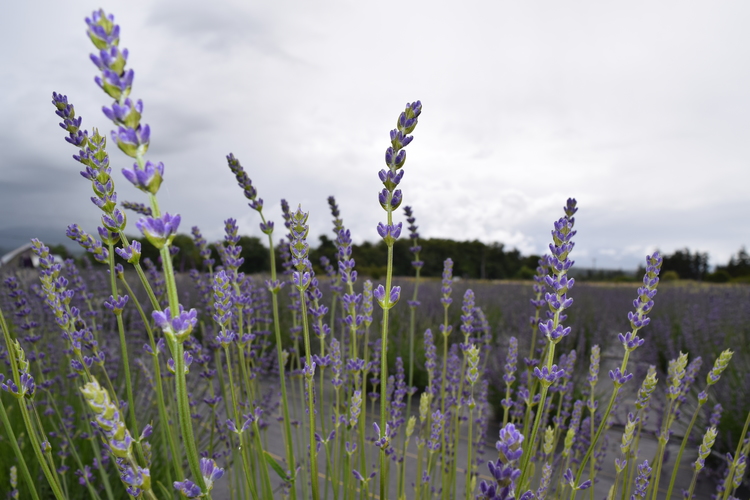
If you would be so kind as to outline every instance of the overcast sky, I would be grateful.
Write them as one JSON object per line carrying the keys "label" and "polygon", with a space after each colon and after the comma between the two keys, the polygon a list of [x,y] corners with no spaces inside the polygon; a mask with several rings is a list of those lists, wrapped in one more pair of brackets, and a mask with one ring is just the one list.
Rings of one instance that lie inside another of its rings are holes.
{"label": "overcast sky", "polygon": [[[182,214],[183,232],[198,224],[209,240],[220,239],[224,218],[236,217],[244,234],[260,235],[257,214],[249,209],[226,164],[225,155],[231,151],[241,160],[266,204],[268,217],[280,223],[280,198],[310,211],[311,235],[332,234],[326,198],[333,194],[356,241],[377,239],[376,226],[384,214],[376,201],[389,133],[406,102],[421,99],[424,109],[407,154],[403,187],[405,204],[413,206],[422,236],[502,242],[527,254],[545,251],[553,221],[560,217],[567,196],[579,200],[575,259],[580,267],[634,268],[656,247],[668,253],[682,247],[709,252],[712,265],[724,262],[750,239],[750,121],[750,4],[743,2],[410,1],[103,1],[121,27],[121,46],[130,50],[128,65],[136,74],[132,97],[144,100],[143,122],[152,126],[150,159],[166,164],[165,181],[159,195],[163,210]],[[67,95],[88,128],[112,129],[100,108],[112,101],[96,86],[84,18],[101,4],[84,1],[6,2],[0,9],[0,107],[0,248],[17,236],[64,240],[64,228],[74,222],[94,232],[100,212],[90,203],[90,184],[82,178],[50,101],[53,90]],[[119,170],[131,162],[111,144],[110,151],[119,199],[144,202],[146,198],[128,185]]]}

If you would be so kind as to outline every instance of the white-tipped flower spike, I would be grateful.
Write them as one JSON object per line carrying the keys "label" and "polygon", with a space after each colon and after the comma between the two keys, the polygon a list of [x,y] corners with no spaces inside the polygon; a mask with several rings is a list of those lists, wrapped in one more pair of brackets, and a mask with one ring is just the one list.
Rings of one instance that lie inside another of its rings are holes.
{"label": "white-tipped flower spike", "polygon": [[19,492],[17,488],[17,469],[15,465],[10,467],[10,473],[9,481],[12,488],[10,494],[9,492],[9,497],[15,500],[18,500],[19,496]]}
{"label": "white-tipped flower spike", "polygon": [[633,414],[629,414],[627,423],[624,430],[621,442],[621,450],[624,455],[627,455],[630,449],[630,447],[633,441],[635,426],[641,420],[637,417],[634,417]]}
{"label": "white-tipped flower spike", "polygon": [[548,456],[552,454],[553,448],[554,434],[554,430],[551,425],[546,428],[544,437],[543,450],[544,454]]}
{"label": "white-tipped flower spike", "polygon": [[472,344],[469,348],[467,353],[468,357],[468,367],[466,377],[469,384],[473,387],[478,379],[479,373],[479,357],[480,349],[476,344]]}
{"label": "white-tipped flower spike", "polygon": [[707,376],[707,382],[708,386],[716,384],[719,380],[722,373],[728,365],[733,355],[733,351],[729,349],[723,351],[720,355],[716,360],[712,369]]}
{"label": "white-tipped flower spike", "polygon": [[134,441],[121,419],[119,411],[112,401],[106,389],[102,388],[96,380],[92,378],[92,381],[86,384],[80,389],[87,404],[94,414],[95,423],[103,433],[105,441],[116,457],[132,460],[132,445]]}
{"label": "white-tipped flower spike", "polygon": [[353,393],[351,400],[349,426],[354,427],[357,423],[361,412],[362,400],[362,392],[358,390]]}
{"label": "white-tipped flower spike", "polygon": [[412,415],[413,416],[410,416],[407,422],[406,429],[405,433],[407,438],[411,437],[412,433],[413,434],[416,422],[416,417]]}
{"label": "white-tipped flower spike", "polygon": [[717,429],[714,427],[710,427],[704,435],[702,443],[699,448],[699,455],[698,459],[694,462],[694,466],[696,473],[703,469],[705,466],[705,459],[709,456],[717,435]]}
{"label": "white-tipped flower spike", "polygon": [[647,375],[638,392],[638,395],[635,404],[636,410],[644,410],[649,404],[650,398],[655,389],[658,380],[656,376],[656,367],[650,364]]}
{"label": "white-tipped flower spike", "polygon": [[682,381],[685,376],[688,359],[688,355],[681,352],[678,358],[669,362],[668,375],[670,382],[670,386],[668,392],[667,397],[672,400],[676,399],[680,395]]}
{"label": "white-tipped flower spike", "polygon": [[430,406],[430,395],[426,391],[421,393],[420,400],[419,409],[420,423],[424,423],[427,418],[429,414]]}

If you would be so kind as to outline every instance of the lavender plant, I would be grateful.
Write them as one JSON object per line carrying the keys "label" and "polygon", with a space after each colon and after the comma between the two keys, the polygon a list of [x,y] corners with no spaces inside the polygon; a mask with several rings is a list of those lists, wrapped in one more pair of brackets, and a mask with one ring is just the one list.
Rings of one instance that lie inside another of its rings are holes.
{"label": "lavender plant", "polygon": [[[719,436],[721,405],[714,405],[706,426],[703,407],[720,393],[711,388],[732,373],[733,350],[719,352],[698,393],[702,358],[664,347],[673,360],[661,362],[637,351],[652,317],[662,261],[658,252],[647,257],[644,278],[627,318],[630,331],[613,336],[603,318],[587,324],[575,315],[572,252],[577,201],[569,198],[553,228],[549,254],[540,259],[533,287],[453,282],[453,260],[445,260],[441,283],[422,282],[418,227],[411,207],[403,208],[411,237],[415,279],[393,277],[393,247],[403,227],[394,219],[403,199],[400,187],[406,153],[423,108],[420,101],[407,104],[390,135],[378,200],[387,217],[376,229],[387,249],[385,284],[358,283],[350,233],[333,196],[328,199],[333,217],[337,263],[322,261],[327,276],[318,277],[309,258],[309,214],[282,201],[286,239],[273,243],[274,222],[267,219],[262,198],[239,160],[229,153],[227,162],[251,208],[260,216],[260,231],[267,236],[270,266],[267,279],[245,275],[237,220],[226,219],[224,241],[215,245],[219,262],[196,226],[192,231],[204,269],[191,271],[192,290],[174,270],[175,240],[182,218],[162,211],[156,196],[165,178],[165,165],[145,159],[151,141],[150,126],[141,123],[144,105],[131,99],[134,76],[113,17],[99,10],[86,20],[88,35],[98,52],[90,57],[100,72],[95,82],[114,101],[102,111],[115,127],[109,137],[134,164],[121,170],[124,177],[147,197],[147,202],[118,202],[105,135],[86,131],[66,96],[53,93],[53,104],[94,192],[92,201],[103,214],[95,236],[72,224],[67,232],[101,267],[82,268],[57,262],[42,241],[32,241],[40,266],[38,285],[15,275],[7,278],[0,306],[0,326],[8,375],[0,375],[2,436],[13,454],[7,482],[11,498],[92,498],[316,498],[416,498],[517,499],[576,498],[581,491],[593,498],[616,419],[625,416],[607,499],[658,499],[672,433],[684,432],[668,481],[667,499],[677,487],[685,487],[684,498],[694,498]],[[738,498],[750,452],[750,412],[727,458],[716,499]],[[159,262],[142,259],[142,243],[127,236],[124,208],[141,215],[134,227],[159,251]],[[599,383],[600,370],[609,368],[611,347],[619,343],[625,351],[608,372],[611,388]],[[678,468],[685,455],[694,463],[690,481],[680,482]],[[392,355],[394,342],[402,332],[408,341],[408,357]],[[497,422],[489,410],[492,385],[500,395]],[[655,429],[656,452],[646,457],[644,444]],[[534,311],[530,321],[521,297],[531,292]],[[700,445],[690,440],[696,426],[704,428]],[[425,373],[426,386],[414,388],[417,370]],[[493,429],[500,429],[494,448],[485,444]],[[411,296],[406,307],[397,305],[403,292]],[[451,309],[453,296],[463,296],[461,307]],[[372,324],[381,325],[380,335],[370,338]],[[629,390],[630,381],[642,377],[640,387]],[[589,365],[580,371],[576,360],[587,358]],[[277,256],[285,272],[277,275]],[[690,412],[688,425],[679,421]]]}

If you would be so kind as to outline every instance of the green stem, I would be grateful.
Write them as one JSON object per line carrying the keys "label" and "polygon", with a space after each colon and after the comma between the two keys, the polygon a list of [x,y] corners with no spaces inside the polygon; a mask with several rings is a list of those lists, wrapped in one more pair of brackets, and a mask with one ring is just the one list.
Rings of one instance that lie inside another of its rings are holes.
{"label": "green stem", "polygon": [[466,471],[465,498],[470,500],[472,491],[471,485],[472,471],[472,446],[473,442],[472,429],[473,407],[470,403],[469,409],[468,426],[468,441],[467,462]]}
{"label": "green stem", "polygon": [[[161,423],[160,427],[160,431],[162,435],[162,440],[167,442],[170,451],[172,456],[172,465],[179,481],[184,480],[184,474],[181,463],[172,434],[169,430],[169,418],[167,414],[162,382],[160,363],[158,356],[156,344],[149,321],[140,303],[135,296],[127,281],[123,279],[122,281],[129,295],[133,298],[133,302],[143,322],[149,339],[149,343],[153,353],[153,363],[155,382],[155,388],[157,395],[157,406]],[[167,467],[167,483],[172,484],[171,474]],[[169,457],[166,448],[163,448],[164,452],[164,461],[167,462]]]}
{"label": "green stem", "polygon": [[[314,387],[313,378],[305,374],[308,393],[307,404],[308,402],[309,434],[311,483],[312,489],[312,496],[314,500],[319,500],[319,485],[316,444],[315,438],[316,422],[313,391]],[[312,359],[306,302],[304,291],[300,288],[299,295],[301,309],[301,313],[306,354],[306,361],[308,368],[312,368]]]}
{"label": "green stem", "polygon": [[[590,444],[584,457],[581,462],[576,476],[575,483],[576,485],[580,484],[580,480],[586,464],[591,457],[596,444],[606,426],[615,401],[622,386],[616,383],[606,410],[603,416],[594,438]],[[626,349],[620,369],[621,373],[625,373],[629,357],[630,351]]]}
{"label": "green stem", "polygon": [[[198,452],[196,446],[190,413],[187,385],[185,373],[184,348],[181,342],[169,341],[175,365],[175,387],[178,410],[178,418],[183,439],[183,443],[191,472],[194,477],[194,482],[205,492],[206,485],[200,469]],[[160,248],[160,252],[171,315],[179,315],[179,299],[177,293],[175,278],[171,255],[168,244]],[[158,217],[160,213],[156,197],[152,193],[150,200],[154,217]]]}
{"label": "green stem", "polygon": [[[63,493],[56,477],[50,469],[42,453],[41,445],[28,412],[25,398],[20,398],[18,402],[27,432],[31,441],[32,446],[37,459],[56,497],[60,500],[64,498]],[[16,385],[21,391],[22,385],[20,379],[20,374],[15,351],[9,328],[3,314],[0,309],[0,328],[2,330],[11,367],[12,375]]]}
{"label": "green stem", "polygon": [[[242,460],[246,485],[253,496],[253,498],[257,498],[257,493],[254,482],[254,475],[251,471],[251,466],[249,462],[249,458],[247,454],[248,448],[245,443],[244,436],[244,432],[240,430],[239,436],[240,444],[240,453]],[[228,346],[224,347],[226,359],[230,396],[234,415],[233,415],[235,423],[239,430],[244,425],[240,422],[238,406],[235,394],[231,355]]]}
{"label": "green stem", "polygon": [[724,492],[722,500],[727,500],[728,497],[731,490],[730,485],[732,484],[733,478],[739,457],[744,444],[745,437],[747,436],[748,431],[748,427],[750,427],[750,413],[749,411],[741,434],[740,435],[738,443],[729,472],[724,484]]}
{"label": "green stem", "polygon": [[[531,456],[534,452],[535,441],[540,424],[541,418],[544,408],[547,392],[550,384],[539,378],[541,387],[540,400],[538,404],[531,433],[531,438],[526,449],[521,458],[522,462],[520,468],[522,472],[516,488],[516,496],[522,490],[529,471],[528,464]],[[550,342],[548,345],[546,365],[549,370],[551,370],[555,349],[555,343]],[[554,322],[555,328],[559,323],[559,312],[555,312]]]}
{"label": "green stem", "polygon": [[685,433],[676,459],[674,463],[674,466],[667,493],[667,500],[671,499],[671,497],[677,474],[684,450],[686,446],[694,425],[697,419],[697,417],[703,405],[700,401],[693,415],[690,423]]}
{"label": "green stem", "polygon": [[[117,322],[126,388],[126,392],[128,400],[128,412],[132,434],[136,436],[140,435],[136,417],[134,400],[132,388],[128,354],[124,326],[122,319],[122,312],[115,313]],[[119,296],[116,283],[116,278],[114,258],[115,257],[114,246],[111,242],[108,246],[109,250],[110,283],[112,295],[114,300],[118,300]],[[139,453],[139,457],[145,465],[145,460],[140,445],[136,447]]]}
{"label": "green stem", "polygon": [[6,430],[9,441],[20,467],[22,476],[27,485],[32,497],[36,500],[39,500],[39,498],[34,481],[31,477],[26,462],[18,445],[18,441],[15,436],[1,397],[0,398],[0,420]]}
{"label": "green stem", "polygon": [[176,341],[173,351],[175,354],[174,358],[175,368],[175,388],[177,395],[178,414],[180,426],[182,433],[183,441],[191,472],[195,483],[200,487],[202,491],[206,491],[206,485],[200,470],[199,459],[192,426],[185,372],[184,349],[182,343]]}
{"label": "green stem", "polygon": [[[284,423],[284,435],[286,448],[287,462],[291,480],[290,496],[291,500],[296,500],[295,476],[293,472],[295,468],[295,463],[291,427],[285,378],[285,371],[284,354],[282,348],[282,344],[278,300],[278,295],[280,288],[273,287],[271,290],[272,294],[272,307],[276,345],[277,357],[279,368],[279,382],[281,387],[282,399],[282,408]],[[275,282],[277,278],[275,259],[275,253],[272,236],[268,234],[271,281]]]}
{"label": "green stem", "polygon": [[[385,433],[387,420],[386,417],[387,397],[386,382],[388,375],[387,353],[389,310],[391,306],[390,301],[392,278],[393,245],[391,242],[388,247],[386,276],[385,295],[383,299],[387,306],[383,308],[381,343],[381,385],[380,412],[380,425],[381,433]],[[386,445],[380,449],[380,499],[385,500],[387,497],[387,483],[386,464],[387,466]],[[389,208],[388,215],[388,224],[392,225],[392,215]]]}

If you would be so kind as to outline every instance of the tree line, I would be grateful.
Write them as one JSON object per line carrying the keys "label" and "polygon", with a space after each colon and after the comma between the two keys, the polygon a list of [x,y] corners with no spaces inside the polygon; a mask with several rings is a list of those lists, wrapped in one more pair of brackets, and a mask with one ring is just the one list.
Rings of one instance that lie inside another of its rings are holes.
{"label": "tree line", "polygon": [[[425,277],[441,277],[444,259],[451,258],[454,263],[454,275],[466,279],[517,279],[528,280],[533,279],[540,255],[523,256],[517,249],[507,249],[503,243],[484,243],[477,240],[465,241],[437,238],[419,239],[420,259],[423,263],[421,275]],[[680,249],[670,254],[663,254],[663,262],[661,275],[663,280],[685,279],[720,283],[731,282],[750,282],[750,256],[744,246],[724,265],[718,265],[713,272],[709,272],[709,256],[707,252],[692,251],[688,248]],[[352,252],[358,274],[378,279],[384,275],[387,256],[387,246],[382,242],[366,242],[352,245]],[[255,236],[241,236],[239,244],[242,248],[241,257],[245,260],[240,270],[247,274],[267,272],[269,265],[268,249],[260,238]],[[186,234],[177,234],[172,245],[179,250],[174,256],[174,269],[182,272],[202,268],[202,259],[192,237]],[[394,274],[398,276],[414,276],[412,245],[412,239],[401,237],[394,245]],[[317,274],[325,274],[320,257],[326,257],[335,267],[337,259],[334,241],[326,235],[320,235],[317,246],[311,248],[309,257]],[[624,281],[639,280],[645,270],[639,269],[634,275],[614,270],[587,270],[576,274],[576,279],[583,281]],[[143,237],[131,237],[142,244],[142,257],[158,262],[160,253]],[[71,256],[63,245],[52,247],[53,252],[67,258]],[[211,243],[212,257],[216,262],[221,261],[215,245]],[[276,253],[277,271],[282,271],[281,256],[278,247]]]}

